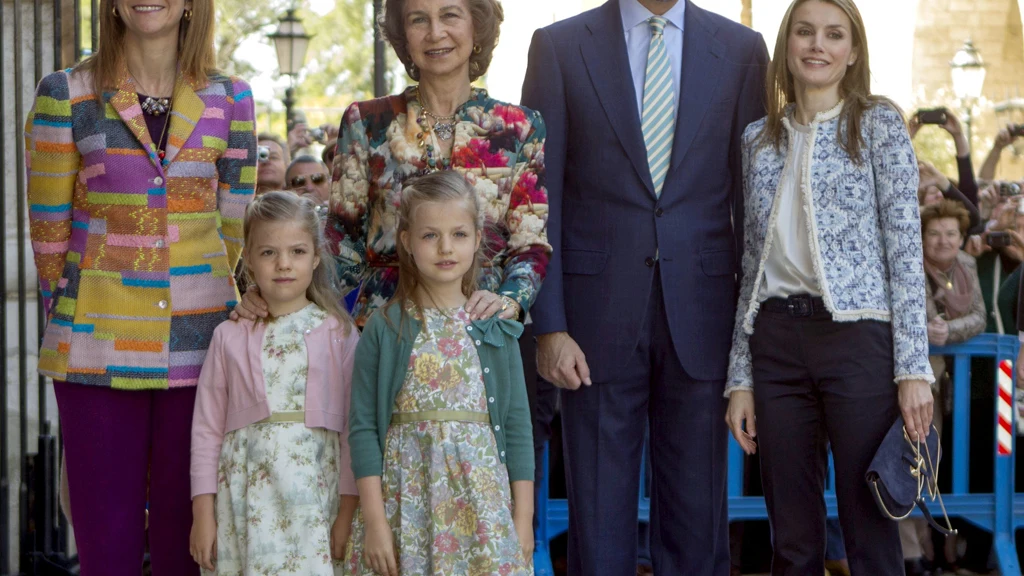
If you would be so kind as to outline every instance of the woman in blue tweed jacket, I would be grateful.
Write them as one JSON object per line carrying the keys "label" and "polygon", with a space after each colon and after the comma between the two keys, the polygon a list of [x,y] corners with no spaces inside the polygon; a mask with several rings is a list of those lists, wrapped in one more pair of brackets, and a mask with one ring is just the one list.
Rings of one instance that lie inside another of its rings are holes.
{"label": "woman in blue tweed jacket", "polygon": [[773,576],[820,574],[824,564],[826,510],[823,497],[828,444],[833,450],[839,511],[852,574],[879,576],[904,574],[897,524],[880,515],[863,478],[875,451],[901,411],[911,437],[926,433],[931,420],[931,371],[928,359],[924,277],[917,196],[918,166],[902,116],[889,100],[871,95],[867,45],[862,19],[852,0],[795,0],[783,20],[767,79],[768,116],[746,128],[743,141],[745,240],[740,291],[726,394],[730,397],[727,419],[737,441],[750,454],[759,446],[762,478],[773,535]]}

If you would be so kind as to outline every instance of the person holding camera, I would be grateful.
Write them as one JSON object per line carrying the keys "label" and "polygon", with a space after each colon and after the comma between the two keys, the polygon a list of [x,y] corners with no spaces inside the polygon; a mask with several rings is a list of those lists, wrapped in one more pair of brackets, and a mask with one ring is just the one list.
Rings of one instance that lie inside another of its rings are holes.
{"label": "person holding camera", "polygon": [[294,126],[288,131],[287,139],[290,155],[293,159],[304,155],[316,155],[313,144],[319,144],[327,147],[332,140],[336,142],[339,132],[338,126],[326,123],[314,128],[310,128],[302,112],[296,112]]}
{"label": "person holding camera", "polygon": [[290,161],[290,157],[282,139],[277,135],[269,133],[260,133],[257,138],[258,144],[257,152],[258,164],[257,172],[256,197],[265,192],[284,190],[286,169]]}
{"label": "person holding camera", "polygon": [[[965,342],[984,331],[986,323],[986,311],[975,259],[961,249],[969,223],[968,212],[961,203],[953,200],[943,200],[924,207],[921,212],[921,226],[923,241],[928,339],[931,345],[940,346]],[[928,563],[925,558],[925,550],[931,549],[931,534],[927,522],[920,518],[901,520],[900,533],[907,576],[928,574]],[[942,399],[950,382],[944,356],[930,355],[929,360],[936,380],[932,388],[935,401],[932,423],[940,434],[944,412]],[[956,559],[947,557],[948,562]]]}
{"label": "person holding camera", "polygon": [[1009,146],[1019,137],[1024,135],[1024,124],[1008,124],[999,131],[994,139],[992,147],[983,164],[979,172],[978,177],[983,180],[990,181],[994,180],[997,166],[1001,158],[1002,151]]}
{"label": "person holding camera", "polygon": [[944,175],[930,163],[919,159],[918,164],[919,172],[918,201],[920,206],[927,206],[941,203],[945,198],[958,202],[966,209],[969,216],[969,230],[979,229],[982,223],[979,210],[976,204],[977,196],[973,202],[952,183],[949,178]]}
{"label": "person holding camera", "polygon": [[[977,207],[979,189],[974,174],[970,152],[970,146],[959,119],[954,113],[945,108],[920,109],[908,119],[908,129],[912,140],[924,125],[930,124],[938,126],[950,134],[953,138],[955,144],[958,173],[958,188],[970,203]],[[950,189],[953,185],[945,178],[946,186],[940,189],[948,195]]]}

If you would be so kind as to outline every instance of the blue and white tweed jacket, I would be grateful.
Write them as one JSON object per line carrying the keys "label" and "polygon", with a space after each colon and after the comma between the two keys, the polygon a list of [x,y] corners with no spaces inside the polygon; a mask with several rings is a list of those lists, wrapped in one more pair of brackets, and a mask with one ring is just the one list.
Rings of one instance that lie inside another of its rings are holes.
{"label": "blue and white tweed jacket", "polygon": [[[896,382],[909,379],[934,380],[928,359],[924,274],[917,191],[919,175],[915,154],[902,117],[892,106],[879,103],[865,111],[861,127],[864,145],[861,150],[862,162],[857,165],[839,144],[837,134],[843,103],[816,115],[811,124],[811,133],[799,189],[809,222],[811,255],[824,302],[835,321],[877,320],[892,324]],[[760,303],[758,297],[778,211],[777,192],[786,164],[793,161],[787,149],[792,132],[792,104],[783,119],[786,131],[779,151],[770,145],[756,146],[765,118],[751,124],[744,131],[742,161],[745,205],[744,236],[740,289],[725,396],[738,389],[753,387],[749,342]]]}

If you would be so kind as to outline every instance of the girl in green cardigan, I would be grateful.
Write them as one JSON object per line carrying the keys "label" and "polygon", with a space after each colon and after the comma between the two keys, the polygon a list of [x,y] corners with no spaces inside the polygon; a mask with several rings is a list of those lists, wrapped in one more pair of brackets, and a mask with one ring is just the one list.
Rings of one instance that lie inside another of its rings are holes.
{"label": "girl in green cardigan", "polygon": [[532,574],[534,467],[531,424],[518,342],[523,326],[498,314],[486,319],[475,319],[465,310],[481,265],[482,213],[475,191],[457,172],[437,172],[405,184],[398,214],[399,288],[390,303],[368,320],[356,351],[352,388],[349,441],[360,500],[344,562],[345,574],[421,575],[482,574]]}

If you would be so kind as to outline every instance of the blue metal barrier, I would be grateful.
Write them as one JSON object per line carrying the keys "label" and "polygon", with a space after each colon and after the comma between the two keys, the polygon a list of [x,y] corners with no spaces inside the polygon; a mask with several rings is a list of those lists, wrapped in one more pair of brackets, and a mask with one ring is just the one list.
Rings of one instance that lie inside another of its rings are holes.
{"label": "blue metal barrier", "polygon": [[[982,334],[963,344],[931,348],[931,354],[953,357],[953,373],[952,454],[944,455],[942,466],[952,466],[952,490],[942,496],[948,516],[961,518],[993,534],[993,544],[1001,574],[1005,576],[1019,576],[1021,572],[1014,538],[1016,530],[1024,526],[1024,493],[1014,493],[1014,462],[1016,451],[1016,434],[1013,435],[1013,452],[1009,455],[999,455],[994,442],[991,448],[994,458],[994,490],[990,493],[971,492],[968,485],[970,465],[970,361],[972,357],[992,358],[998,379],[998,363],[1003,360],[1015,361],[1020,344],[1016,335]],[[545,445],[543,462],[544,470],[536,512],[540,520],[536,535],[535,572],[537,576],[553,576],[548,543],[568,530],[569,514],[567,499],[549,499],[548,449]],[[768,519],[763,497],[743,496],[744,455],[738,445],[730,438],[728,461],[728,505],[730,521]],[[834,488],[834,478],[831,473],[826,486],[825,501],[829,517],[838,517]],[[641,475],[638,520],[646,522],[649,518],[650,501],[643,493],[644,468],[641,464]],[[993,402],[992,419],[977,425],[997,426],[997,402]],[[997,382],[992,382],[996,400],[999,396]]]}

